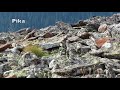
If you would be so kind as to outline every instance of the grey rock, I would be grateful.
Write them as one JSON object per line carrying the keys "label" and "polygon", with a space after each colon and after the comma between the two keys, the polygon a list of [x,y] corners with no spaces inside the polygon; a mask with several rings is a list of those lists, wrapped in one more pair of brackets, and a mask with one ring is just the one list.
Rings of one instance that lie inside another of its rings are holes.
{"label": "grey rock", "polygon": [[56,65],[56,61],[53,59],[49,64],[49,68],[51,69]]}
{"label": "grey rock", "polygon": [[36,64],[39,60],[39,59],[35,54],[31,53],[27,52],[29,53],[24,53],[26,54],[22,55],[21,59],[17,62],[22,66],[28,66],[32,64]]}
{"label": "grey rock", "polygon": [[76,23],[74,24],[71,24],[72,27],[77,27],[84,26],[88,23],[86,22],[85,22],[81,20]]}
{"label": "grey rock", "polygon": [[0,62],[3,63],[9,61],[5,58],[0,58]]}
{"label": "grey rock", "polygon": [[75,43],[68,43],[67,46],[67,57],[70,59],[74,59],[74,56],[75,58],[77,54],[84,54],[90,51],[91,49],[91,47],[89,46],[82,45],[82,44],[78,42],[73,42]]}
{"label": "grey rock", "polygon": [[[93,68],[94,67],[94,63],[93,65],[88,64],[90,65],[83,64],[85,65],[74,64],[74,65],[67,66],[62,69],[55,69],[52,73],[62,76],[71,76],[82,75],[89,74],[88,71],[89,73],[89,69],[86,68]],[[97,66],[98,65],[99,67],[99,64],[97,64],[96,63],[96,68]],[[82,69],[83,67],[84,69],[85,70]]]}
{"label": "grey rock", "polygon": [[41,45],[39,46],[45,49],[52,49],[58,47],[60,47],[61,42],[65,40],[67,36],[66,35],[62,35],[62,33],[60,36],[56,36],[48,39],[48,41],[41,42],[39,45]]}
{"label": "grey rock", "polygon": [[90,51],[91,49],[91,47],[89,46],[83,46],[77,50],[79,52],[83,54],[84,54]]}
{"label": "grey rock", "polygon": [[120,24],[114,24],[109,26],[109,31],[112,37],[113,38],[117,38],[115,39],[120,38]]}
{"label": "grey rock", "polygon": [[120,45],[119,47],[120,43],[115,41],[111,44],[113,46],[109,49],[108,49],[106,53],[103,53],[102,57],[108,58],[111,59],[120,59],[119,54],[120,56]]}
{"label": "grey rock", "polygon": [[77,33],[77,36],[83,39],[90,39],[88,38],[92,35],[90,33],[86,32],[81,32],[81,31]]}
{"label": "grey rock", "polygon": [[116,78],[120,78],[120,74],[116,75],[115,79]]}
{"label": "grey rock", "polygon": [[20,54],[21,50],[22,52],[23,46],[18,45],[18,46],[13,47],[15,48],[13,48],[9,50],[13,53],[17,53]]}
{"label": "grey rock", "polygon": [[33,75],[29,75],[25,78],[35,78],[35,76]]}
{"label": "grey rock", "polygon": [[99,26],[98,31],[98,32],[102,32],[101,33],[106,31],[108,26],[106,25],[108,24],[103,24]]}
{"label": "grey rock", "polygon": [[4,64],[0,65],[0,74],[3,74],[3,65]]}
{"label": "grey rock", "polygon": [[59,41],[58,43],[54,43],[50,42],[52,43],[44,43],[40,44],[40,48],[41,47],[44,49],[50,49],[55,48],[60,46],[60,45]]}
{"label": "grey rock", "polygon": [[4,78],[5,77],[9,76],[13,71],[14,73],[14,70],[8,70],[10,71],[5,71],[3,74]]}
{"label": "grey rock", "polygon": [[0,42],[0,44],[6,44],[8,42],[5,40],[1,39]]}
{"label": "grey rock", "polygon": [[0,74],[2,74],[7,71],[11,70],[11,68],[7,63],[5,64],[1,64],[0,67]]}
{"label": "grey rock", "polygon": [[71,37],[70,37],[67,39],[69,43],[70,42],[71,44],[71,42],[75,42],[79,40],[79,37],[77,36],[73,36]]}
{"label": "grey rock", "polygon": [[61,76],[56,74],[52,74],[52,78],[69,78],[69,76]]}
{"label": "grey rock", "polygon": [[96,23],[91,23],[86,25],[88,26],[86,27],[90,33],[91,30],[92,32],[97,31],[100,25]]}
{"label": "grey rock", "polygon": [[25,35],[31,32],[33,30],[29,28],[25,28],[21,29],[15,32],[20,34],[22,35]]}
{"label": "grey rock", "polygon": [[57,27],[62,30],[68,30],[72,28],[70,24],[62,22],[63,21],[59,21],[57,22],[56,23]]}

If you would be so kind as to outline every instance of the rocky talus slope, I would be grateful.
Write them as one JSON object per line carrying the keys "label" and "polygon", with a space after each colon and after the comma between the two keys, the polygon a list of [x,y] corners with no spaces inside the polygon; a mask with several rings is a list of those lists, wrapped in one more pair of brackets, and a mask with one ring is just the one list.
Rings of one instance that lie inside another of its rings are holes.
{"label": "rocky talus slope", "polygon": [[49,26],[45,28],[37,29],[24,28],[19,30],[15,32],[1,32],[0,35],[0,78],[119,78],[120,76],[120,14],[115,14],[109,17],[102,17],[98,16],[85,20],[81,20],[74,24],[70,24],[58,21],[54,26]]}

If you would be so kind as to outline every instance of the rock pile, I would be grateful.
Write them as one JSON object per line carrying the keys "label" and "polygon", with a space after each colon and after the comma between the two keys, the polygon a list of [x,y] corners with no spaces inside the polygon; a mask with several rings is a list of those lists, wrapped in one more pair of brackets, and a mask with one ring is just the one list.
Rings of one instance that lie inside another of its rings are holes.
{"label": "rock pile", "polygon": [[55,26],[51,26],[44,28],[39,29],[41,30],[33,30],[29,28],[24,28],[15,32],[11,32],[7,33],[1,32],[0,35],[0,78],[119,78],[120,76],[120,22],[120,14],[114,14],[113,16],[107,17],[102,17],[98,16],[85,20],[81,20],[77,23],[71,25],[67,23],[61,22],[56,22]]}

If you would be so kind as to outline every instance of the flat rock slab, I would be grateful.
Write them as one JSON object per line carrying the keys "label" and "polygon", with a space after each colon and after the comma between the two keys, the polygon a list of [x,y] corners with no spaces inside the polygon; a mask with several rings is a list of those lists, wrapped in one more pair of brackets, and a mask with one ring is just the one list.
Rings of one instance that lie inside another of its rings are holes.
{"label": "flat rock slab", "polygon": [[53,71],[53,73],[58,75],[65,76],[65,75],[72,76],[81,74],[85,74],[89,72],[90,69],[94,69],[98,67],[99,67],[100,63],[96,64],[86,65],[77,65],[77,64],[66,67],[62,69],[57,69]]}
{"label": "flat rock slab", "polygon": [[7,48],[11,48],[12,45],[9,43],[5,44],[0,46],[0,52],[5,51]]}

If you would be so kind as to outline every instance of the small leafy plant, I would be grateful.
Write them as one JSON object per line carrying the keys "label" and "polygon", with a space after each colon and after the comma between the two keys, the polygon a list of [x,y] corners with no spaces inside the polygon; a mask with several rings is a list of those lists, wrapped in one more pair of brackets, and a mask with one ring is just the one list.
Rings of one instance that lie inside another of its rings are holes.
{"label": "small leafy plant", "polygon": [[41,47],[36,45],[31,45],[31,44],[27,46],[22,50],[25,52],[31,52],[35,54],[35,55],[39,57],[46,56],[48,55],[48,52],[44,51]]}

